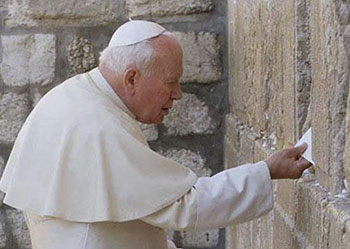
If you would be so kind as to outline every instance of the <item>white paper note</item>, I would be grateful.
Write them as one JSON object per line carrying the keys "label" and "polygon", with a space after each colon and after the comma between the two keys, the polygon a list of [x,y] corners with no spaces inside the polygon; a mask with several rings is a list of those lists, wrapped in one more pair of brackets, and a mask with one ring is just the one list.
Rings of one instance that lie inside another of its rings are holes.
{"label": "white paper note", "polygon": [[303,157],[314,165],[315,165],[314,161],[312,159],[312,128],[310,128],[302,137],[296,144],[295,147],[296,147],[304,143],[307,143],[308,147],[306,150],[302,155],[302,157]]}

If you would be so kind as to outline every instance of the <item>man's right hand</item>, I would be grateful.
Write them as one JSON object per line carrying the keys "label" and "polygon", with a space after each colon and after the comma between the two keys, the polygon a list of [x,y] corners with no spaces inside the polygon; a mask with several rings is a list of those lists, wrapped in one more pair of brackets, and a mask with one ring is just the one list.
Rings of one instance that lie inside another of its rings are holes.
{"label": "man's right hand", "polygon": [[307,148],[307,144],[305,143],[301,145],[290,149],[285,149],[275,153],[265,160],[267,164],[270,171],[271,179],[279,179],[286,178],[295,179],[300,178],[304,170],[310,167],[312,164],[301,156]]}

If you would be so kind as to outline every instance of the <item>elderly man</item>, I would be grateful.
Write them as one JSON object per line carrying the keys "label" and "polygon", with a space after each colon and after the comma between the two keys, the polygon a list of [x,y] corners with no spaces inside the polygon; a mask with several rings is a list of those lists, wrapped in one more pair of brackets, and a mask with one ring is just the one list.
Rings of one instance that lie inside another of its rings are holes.
{"label": "elderly man", "polygon": [[99,67],[89,72],[69,79],[45,95],[31,113],[19,133],[0,184],[0,189],[6,193],[4,203],[24,211],[31,236],[33,249],[160,249],[175,248],[174,244],[166,239],[164,229],[182,230],[219,228],[256,218],[269,212],[273,205],[273,196],[271,188],[271,178],[298,178],[310,164],[300,156],[306,148],[306,145],[278,152],[266,160],[226,170],[214,176],[197,178],[192,171],[152,151],[148,146],[137,121],[148,123],[160,123],[175,101],[181,98],[180,78],[183,72],[182,49],[172,34],[156,23],[141,21],[130,21],[120,27],[114,34],[108,47],[102,52]]}

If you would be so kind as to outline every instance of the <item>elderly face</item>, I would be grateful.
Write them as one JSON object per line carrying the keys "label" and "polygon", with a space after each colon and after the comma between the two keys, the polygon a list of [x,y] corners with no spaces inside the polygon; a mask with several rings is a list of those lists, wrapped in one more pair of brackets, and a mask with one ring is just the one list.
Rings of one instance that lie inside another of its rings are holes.
{"label": "elderly face", "polygon": [[174,41],[168,37],[162,36],[155,40],[155,48],[158,53],[154,63],[152,73],[148,76],[141,74],[135,87],[134,110],[137,119],[142,122],[159,124],[169,112],[173,105],[174,100],[178,100],[182,97],[182,93],[180,83],[180,79],[183,73],[182,54],[181,47]]}

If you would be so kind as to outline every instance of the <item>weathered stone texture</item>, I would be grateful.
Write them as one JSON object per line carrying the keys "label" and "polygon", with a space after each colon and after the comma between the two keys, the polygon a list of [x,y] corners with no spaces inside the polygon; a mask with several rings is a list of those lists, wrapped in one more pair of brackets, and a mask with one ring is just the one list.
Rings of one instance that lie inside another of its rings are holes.
{"label": "weathered stone texture", "polygon": [[169,113],[164,119],[163,123],[167,130],[167,135],[182,135],[203,133],[207,134],[213,132],[215,128],[215,124],[209,114],[208,106],[207,106],[193,94],[184,93],[182,99],[178,101],[174,102],[173,108],[171,109]]}
{"label": "weathered stone texture", "polygon": [[253,162],[254,158],[254,141],[256,140],[256,136],[252,132],[252,131],[246,128],[232,115],[226,115],[226,124],[225,147],[225,155],[227,162],[226,168],[229,168],[241,165],[246,163]]}
{"label": "weathered stone texture", "polygon": [[1,1],[0,2],[0,11],[8,9],[7,8],[9,0],[3,0]]}
{"label": "weathered stone texture", "polygon": [[[3,158],[0,156],[0,178],[2,176],[5,166],[5,162]],[[1,207],[1,203],[0,205]]]}
{"label": "weathered stone texture", "polygon": [[31,27],[36,26],[94,26],[105,25],[117,21],[122,16],[124,16],[124,12],[122,8],[122,1],[114,0],[99,1],[91,0],[86,1],[84,0],[67,0],[57,1],[35,0],[25,0],[21,1],[13,0],[9,0],[9,7],[8,5],[9,12],[5,19],[5,24],[12,27],[15,26],[27,26]]}
{"label": "weathered stone texture", "polygon": [[281,215],[278,211],[274,211],[274,221],[273,226],[274,226],[273,230],[274,232],[273,237],[274,235],[273,242],[273,248],[294,249],[299,249],[296,238],[293,234],[290,227],[286,224],[285,220],[284,220]]}
{"label": "weathered stone texture", "polygon": [[5,84],[9,86],[18,87],[28,85],[46,85],[52,83],[54,78],[56,54],[55,45],[55,36],[50,34],[36,34],[34,35],[20,35],[2,36],[1,40],[3,48],[3,59],[0,68],[0,72]]}
{"label": "weathered stone texture", "polygon": [[348,193],[350,193],[350,96],[349,94],[347,103],[346,120],[346,143],[344,157],[344,165],[346,180],[346,184],[345,186]]}
{"label": "weathered stone texture", "polygon": [[350,242],[350,201],[342,199],[335,202],[331,202],[328,208],[326,215],[328,216],[329,224],[329,236],[327,241],[329,248],[345,249],[349,248]]}
{"label": "weathered stone texture", "polygon": [[129,12],[129,17],[147,17],[168,16],[177,15],[192,14],[204,12],[208,12],[212,10],[214,6],[211,0],[186,0],[182,1],[162,0],[126,0],[126,5]]}
{"label": "weathered stone texture", "polygon": [[294,14],[294,5],[292,1],[235,1],[231,7],[233,12],[230,24],[230,42],[237,45],[230,46],[229,51],[230,65],[230,74],[232,78],[230,85],[230,103],[232,111],[245,124],[252,127],[256,133],[268,137],[272,135],[277,138],[278,148],[295,142],[295,97],[294,84],[295,80],[294,63],[294,45],[295,41]]}
{"label": "weathered stone texture", "polygon": [[8,145],[13,143],[21,127],[27,116],[29,111],[29,107],[28,98],[27,94],[22,94],[8,93],[6,94],[0,95],[0,143],[6,144]]}
{"label": "weathered stone texture", "polygon": [[194,248],[192,247],[199,248],[211,248],[217,246],[219,242],[219,230],[211,230],[213,231],[208,231],[188,232],[181,232],[182,242],[183,240],[183,246],[186,248]]}
{"label": "weathered stone texture", "polygon": [[82,37],[78,37],[73,39],[71,43],[67,46],[67,54],[69,66],[69,70],[72,75],[73,75],[86,72],[92,69],[97,66],[97,62],[94,56],[93,47],[90,41]]}
{"label": "weathered stone texture", "polygon": [[151,124],[140,123],[142,122],[139,123],[145,137],[146,137],[147,141],[154,141],[158,139],[158,129],[157,125]]}
{"label": "weathered stone texture", "polygon": [[196,173],[196,175],[200,177],[205,176],[210,176],[211,174],[211,170],[206,168],[205,167],[205,159],[203,159],[200,155],[193,152],[189,150],[181,149],[179,150],[173,149],[164,152],[160,151],[162,155],[173,160],[182,165],[189,168]]}
{"label": "weathered stone texture", "polygon": [[297,123],[297,137],[301,137],[307,130],[311,124],[311,113],[310,109],[312,77],[311,62],[310,30],[309,20],[310,18],[310,0],[296,0],[296,10],[298,14],[296,16],[296,66],[297,73],[296,74],[296,87],[297,103],[296,107]]}
{"label": "weathered stone texture", "polygon": [[297,181],[287,180],[273,182],[275,206],[266,221],[273,227],[266,236],[255,232],[257,226],[255,221],[237,226],[231,229],[232,233],[228,248],[259,248],[262,240],[269,242],[261,248],[306,248],[310,249],[323,248],[348,248],[350,244],[349,233],[350,203],[344,188],[344,178],[350,185],[350,99],[349,95],[350,63],[350,2],[339,0],[290,0],[284,1],[270,0],[264,1],[239,0],[228,1],[229,13],[229,91],[230,113],[226,119],[225,150],[225,167],[230,167],[232,156],[239,162],[264,160],[276,148],[290,147],[311,125],[313,129],[313,158],[317,164],[315,169],[304,174],[303,179]]}
{"label": "weathered stone texture", "polygon": [[296,190],[295,186],[296,184],[294,180],[290,180],[284,179],[286,180],[281,180],[277,182],[276,181],[277,189],[277,194],[275,200],[281,207],[290,218],[295,216],[297,203],[296,197],[295,192],[296,194]]}
{"label": "weathered stone texture", "polygon": [[215,81],[220,80],[221,76],[221,68],[219,56],[220,45],[218,39],[218,35],[212,33],[204,32],[195,33],[193,32],[184,33],[178,32],[173,32],[176,37],[182,46],[183,50],[184,60],[184,73],[182,78],[182,82],[186,82],[209,83]]}
{"label": "weathered stone texture", "polygon": [[6,215],[12,232],[13,238],[18,246],[19,248],[28,249],[32,248],[31,243],[29,231],[26,224],[22,211],[17,210],[13,209],[7,209],[6,211]]}
{"label": "weathered stone texture", "polygon": [[342,180],[344,176],[343,169],[343,155],[345,143],[345,110],[349,87],[350,60],[349,35],[348,27],[342,26],[338,21],[342,18],[336,10],[335,3],[340,3],[340,1],[321,1],[311,0],[311,42],[313,79],[312,94],[313,92],[312,115],[312,124],[314,134],[324,134],[321,136],[313,136],[314,149],[313,153],[314,159],[321,171],[330,178],[331,185],[327,185],[327,179],[323,180],[319,179],[323,185],[335,192],[341,191],[343,187]]}

